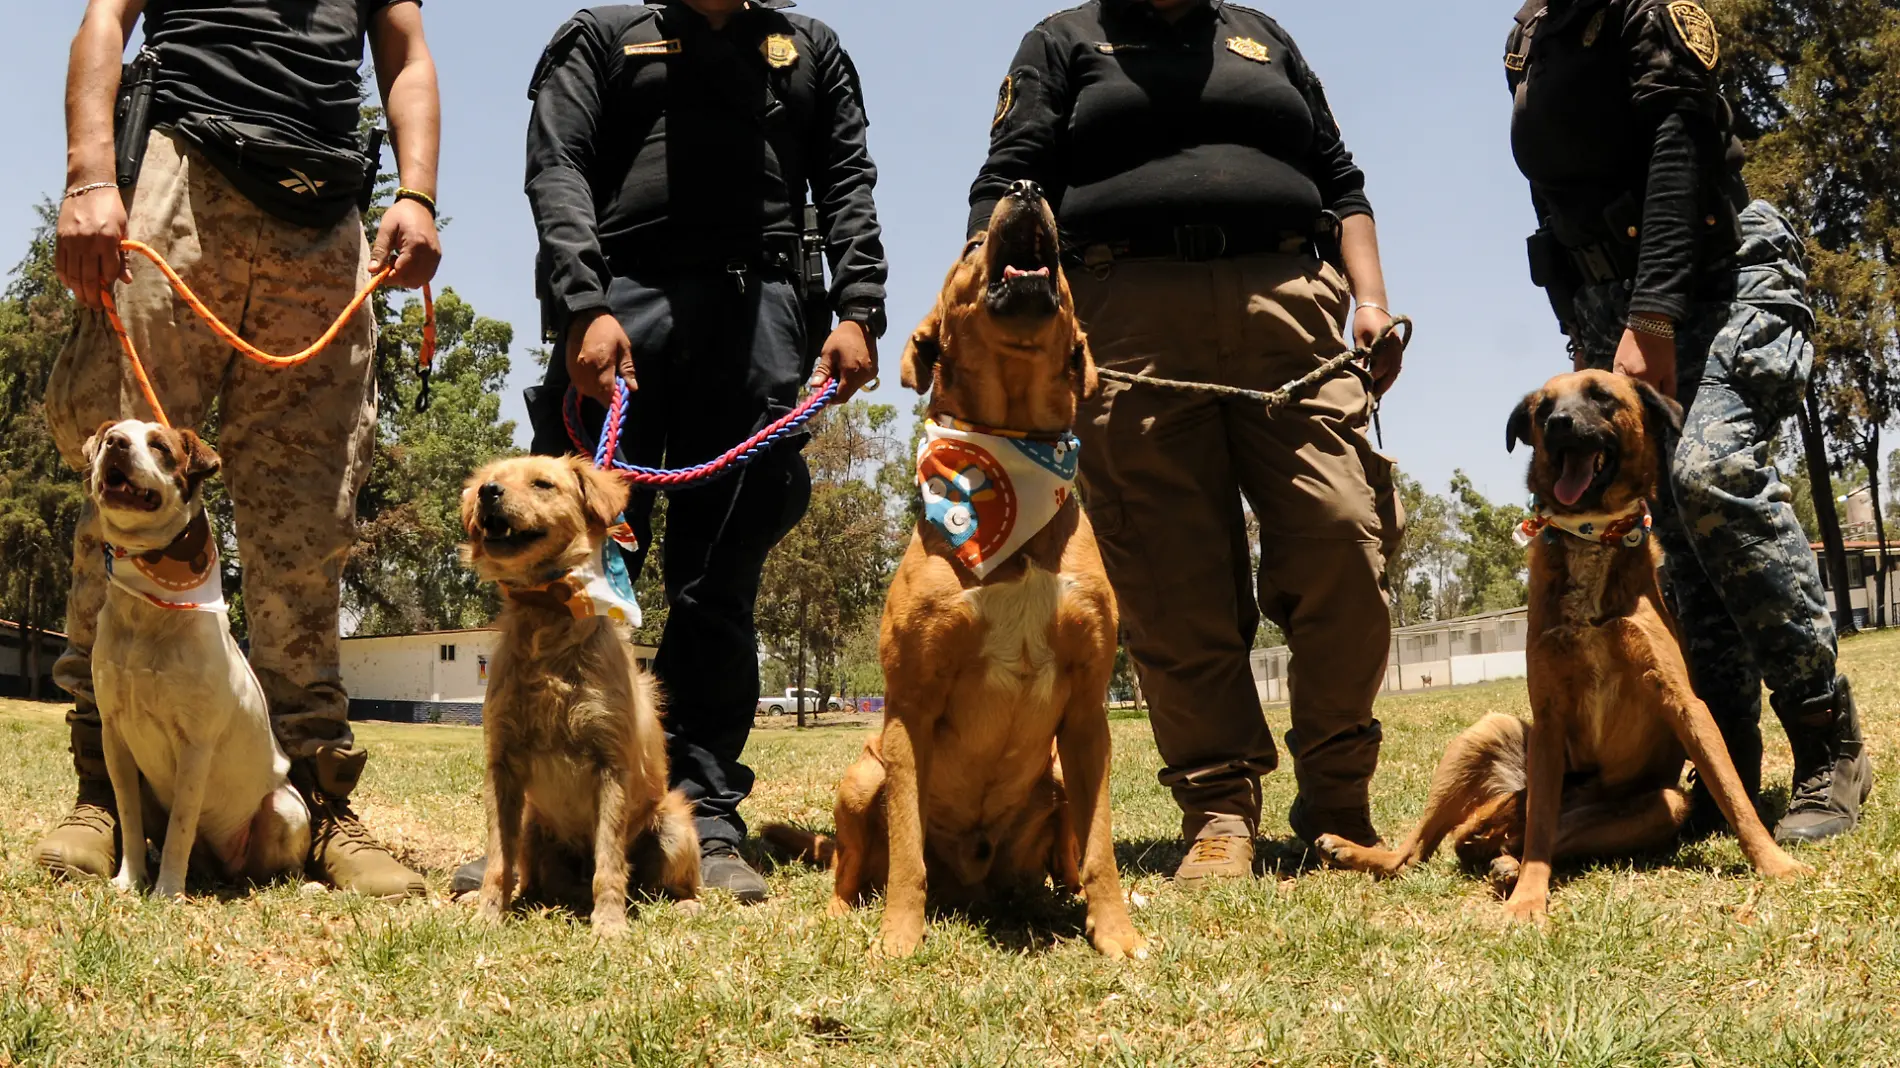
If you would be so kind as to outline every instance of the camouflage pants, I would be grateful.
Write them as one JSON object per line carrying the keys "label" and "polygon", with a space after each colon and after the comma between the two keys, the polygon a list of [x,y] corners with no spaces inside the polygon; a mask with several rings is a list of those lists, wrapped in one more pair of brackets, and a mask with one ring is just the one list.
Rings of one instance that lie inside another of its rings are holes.
{"label": "camouflage pants", "polygon": [[[1655,509],[1667,559],[1666,569],[1696,690],[1720,721],[1752,724],[1759,719],[1761,685],[1798,700],[1829,693],[1835,673],[1836,635],[1824,598],[1818,566],[1770,457],[1771,441],[1797,409],[1813,365],[1812,312],[1805,298],[1805,254],[1800,240],[1774,208],[1758,200],[1742,214],[1743,238],[1733,299],[1698,303],[1678,329],[1678,398],[1685,406],[1684,430],[1675,448],[1669,489]],[[1619,282],[1580,293],[1572,333],[1590,367],[1610,368],[1626,322],[1628,293]]]}
{"label": "camouflage pants", "polygon": [[[340,575],[356,534],[355,498],[368,473],[375,418],[374,320],[364,307],[326,350],[298,367],[273,369],[242,357],[216,336],[178,299],[155,267],[135,256],[132,282],[115,287],[116,304],[168,416],[179,426],[198,426],[217,402],[223,483],[233,503],[251,662],[268,698],[277,736],[291,757],[306,756],[324,744],[349,746],[348,703],[339,670]],[[259,210],[198,153],[160,130],[152,135],[130,215],[129,235],[162,253],[208,306],[250,342],[269,352],[298,352],[321,334],[367,279],[368,247],[356,212],[328,231],[297,227]],[[84,313],[56,363],[45,396],[48,424],[67,463],[81,470],[83,441],[100,423],[127,417],[151,418],[104,315]],[[77,698],[80,719],[96,722],[89,656],[107,589],[96,519],[89,504],[78,522],[67,625],[70,644],[53,669],[56,682]]]}

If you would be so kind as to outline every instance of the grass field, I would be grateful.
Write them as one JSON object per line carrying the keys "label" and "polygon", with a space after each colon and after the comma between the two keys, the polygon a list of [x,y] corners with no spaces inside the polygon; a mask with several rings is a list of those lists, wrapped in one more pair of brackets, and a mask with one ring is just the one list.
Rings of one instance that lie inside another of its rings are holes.
{"label": "grass field", "polygon": [[[1556,888],[1553,922],[1539,930],[1507,927],[1491,894],[1443,856],[1409,878],[1382,886],[1356,874],[1303,869],[1289,842],[1268,843],[1269,874],[1195,896],[1175,890],[1165,876],[1178,859],[1176,811],[1153,777],[1159,763],[1143,721],[1116,721],[1115,813],[1125,884],[1140,897],[1134,920],[1154,941],[1150,960],[1116,967],[1098,958],[1080,936],[1080,908],[1053,897],[974,916],[937,916],[919,957],[893,963],[868,956],[880,910],[827,921],[825,875],[793,867],[772,871],[773,901],[748,910],[717,897],[696,917],[663,904],[644,906],[626,943],[605,947],[568,916],[539,913],[490,931],[441,895],[449,873],[482,839],[478,732],[466,728],[362,725],[359,737],[376,751],[359,798],[367,818],[431,879],[433,898],[394,907],[286,884],[248,897],[197,896],[176,905],[50,882],[30,864],[32,846],[72,796],[59,708],[0,703],[0,1065],[748,1065],[1871,1065],[1900,1063],[1900,832],[1889,793],[1878,793],[1857,836],[1803,853],[1818,875],[1798,884],[1770,886],[1750,875],[1733,840],[1721,838],[1641,863],[1570,870]],[[1402,834],[1422,805],[1428,776],[1446,739],[1487,710],[1527,711],[1520,683],[1385,700],[1386,753],[1374,788],[1379,824]],[[748,816],[828,825],[833,783],[860,743],[856,730],[760,731],[750,753],[760,779]],[[1876,762],[1890,777],[1900,765],[1900,634],[1851,640],[1843,657],[1863,703]],[[1268,780],[1269,835],[1282,835],[1292,776],[1285,769]],[[1784,739],[1770,729],[1771,809],[1780,809],[1788,771]]]}

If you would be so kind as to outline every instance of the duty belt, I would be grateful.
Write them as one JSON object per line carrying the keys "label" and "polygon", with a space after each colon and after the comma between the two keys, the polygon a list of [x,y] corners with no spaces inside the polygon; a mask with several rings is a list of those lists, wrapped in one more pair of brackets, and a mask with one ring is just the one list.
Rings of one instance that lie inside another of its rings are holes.
{"label": "duty belt", "polygon": [[1634,259],[1628,250],[1610,240],[1577,246],[1561,245],[1572,264],[1586,284],[1596,285],[1633,279],[1636,273]]}
{"label": "duty belt", "polygon": [[620,278],[671,274],[688,270],[735,270],[781,272],[796,276],[801,262],[801,245],[798,235],[773,235],[765,237],[758,249],[734,253],[710,248],[681,248],[664,242],[633,247],[604,250],[610,272]]}
{"label": "duty belt", "polygon": [[1099,267],[1120,259],[1168,259],[1186,262],[1199,262],[1261,254],[1320,254],[1319,239],[1313,232],[1213,224],[1196,224],[1135,230],[1110,239],[1083,238],[1065,245],[1065,258],[1072,266]]}

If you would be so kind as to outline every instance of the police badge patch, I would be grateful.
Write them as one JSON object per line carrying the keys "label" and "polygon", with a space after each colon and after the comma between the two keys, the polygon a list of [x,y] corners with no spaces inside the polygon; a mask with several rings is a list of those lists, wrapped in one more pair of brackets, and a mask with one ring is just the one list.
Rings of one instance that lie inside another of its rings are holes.
{"label": "police badge patch", "polygon": [[1015,85],[1013,76],[1005,78],[999,90],[997,105],[992,124],[993,129],[1001,124],[1008,116],[1013,107],[1015,100]]}
{"label": "police badge patch", "polygon": [[790,35],[776,34],[767,37],[762,44],[761,49],[769,65],[777,70],[791,67],[799,58],[799,53],[794,40]]}
{"label": "police badge patch", "polygon": [[1267,46],[1251,38],[1235,37],[1227,39],[1225,43],[1228,50],[1244,58],[1257,63],[1267,64],[1271,62],[1271,56]]}
{"label": "police badge patch", "polygon": [[1668,7],[1672,22],[1683,45],[1709,70],[1716,70],[1720,55],[1719,36],[1712,18],[1695,0],[1674,0]]}

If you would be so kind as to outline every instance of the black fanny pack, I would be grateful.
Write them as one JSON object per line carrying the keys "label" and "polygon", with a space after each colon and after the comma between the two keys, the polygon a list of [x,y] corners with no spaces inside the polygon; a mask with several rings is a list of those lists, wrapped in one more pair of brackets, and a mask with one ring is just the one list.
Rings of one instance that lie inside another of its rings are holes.
{"label": "black fanny pack", "polygon": [[372,162],[360,152],[340,151],[297,141],[276,130],[223,117],[192,117],[176,123],[177,132],[205,155],[236,188],[260,208],[293,224],[316,228],[332,227],[359,205],[365,191],[373,186]]}

